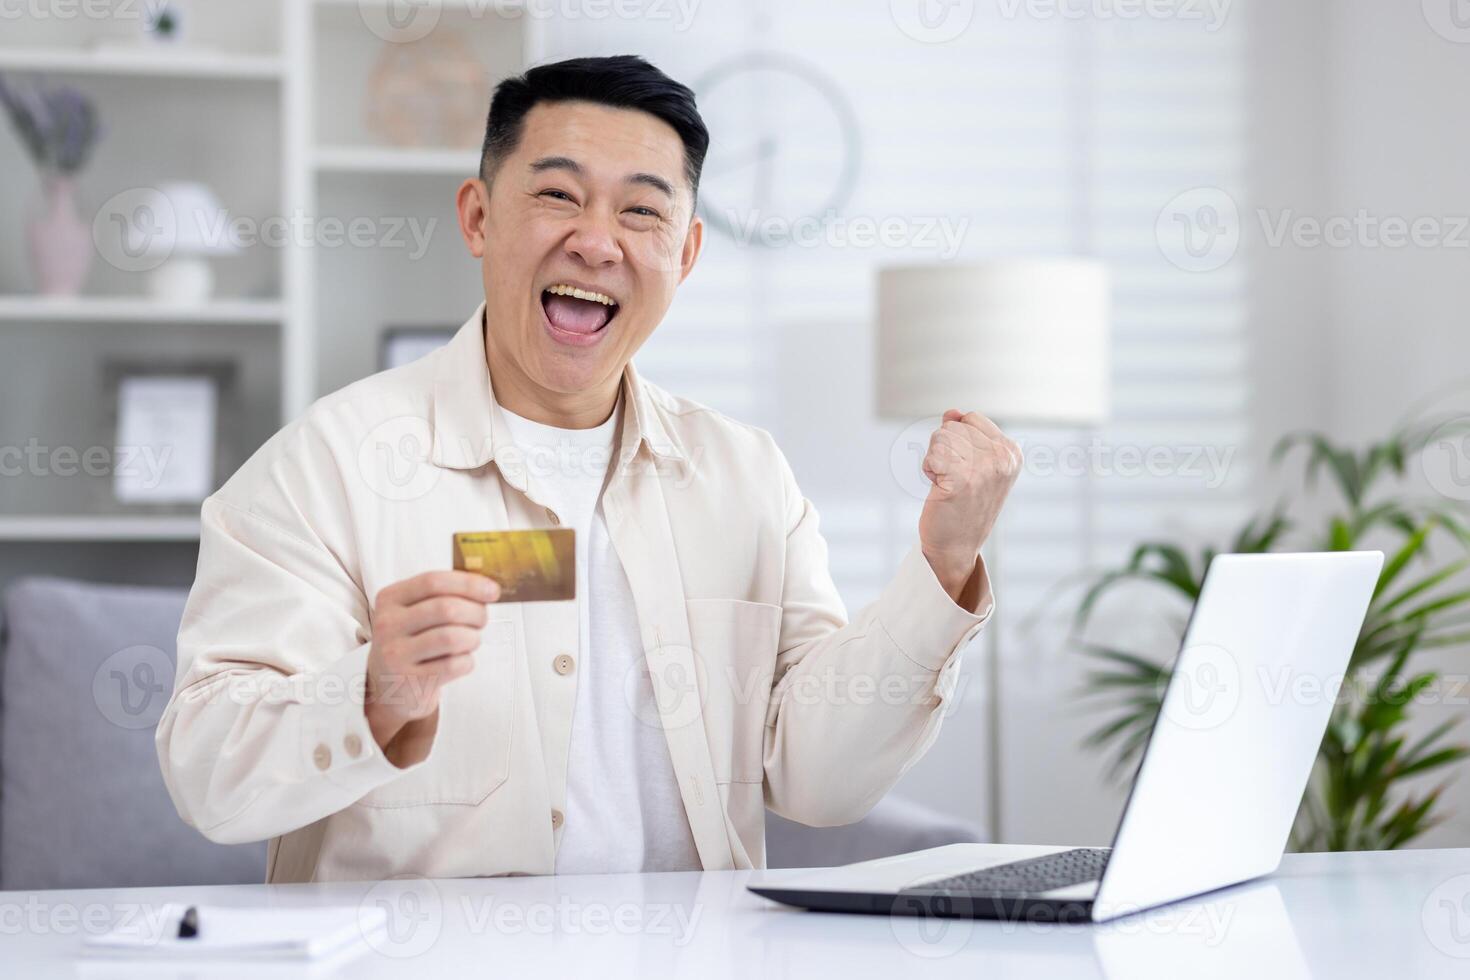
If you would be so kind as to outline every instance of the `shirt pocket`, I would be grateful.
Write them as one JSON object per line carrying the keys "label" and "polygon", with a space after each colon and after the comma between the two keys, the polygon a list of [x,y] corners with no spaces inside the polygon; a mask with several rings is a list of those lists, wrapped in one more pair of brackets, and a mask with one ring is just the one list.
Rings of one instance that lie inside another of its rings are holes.
{"label": "shirt pocket", "polygon": [[704,693],[702,714],[717,782],[762,783],[764,776],[765,721],[778,649],[782,609],[779,605],[730,599],[686,599],[692,647]]}
{"label": "shirt pocket", "polygon": [[359,803],[367,807],[392,808],[431,804],[479,804],[506,781],[510,767],[519,658],[516,640],[516,622],[491,619],[483,629],[473,671],[447,684],[440,692],[440,715],[435,741],[428,759],[415,769],[367,794]]}

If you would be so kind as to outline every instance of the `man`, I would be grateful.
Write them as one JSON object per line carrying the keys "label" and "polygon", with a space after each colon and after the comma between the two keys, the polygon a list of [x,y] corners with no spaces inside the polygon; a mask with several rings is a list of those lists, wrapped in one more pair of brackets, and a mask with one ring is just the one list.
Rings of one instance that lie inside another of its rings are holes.
{"label": "man", "polygon": [[[830,577],[816,515],[769,435],[645,383],[630,364],[699,258],[704,229],[694,204],[708,137],[691,92],[637,57],[578,59],[535,69],[498,87],[490,109],[479,178],[466,180],[456,195],[461,234],[482,269],[485,300],[444,349],[326,396],[271,439],[203,507],[199,571],[181,624],[176,689],[156,734],[163,772],[181,816],[221,843],[269,838],[268,881],[752,867],[764,865],[764,809],[816,826],[858,820],[932,743],[959,664],[955,652],[978,632],[992,605],[979,550],[1019,469],[1019,449],[983,416],[951,410],[931,439],[922,467],[933,483],[912,549],[882,596],[850,624]],[[499,604],[494,580],[448,568],[453,532],[557,526],[576,530],[577,593],[574,601]]]}

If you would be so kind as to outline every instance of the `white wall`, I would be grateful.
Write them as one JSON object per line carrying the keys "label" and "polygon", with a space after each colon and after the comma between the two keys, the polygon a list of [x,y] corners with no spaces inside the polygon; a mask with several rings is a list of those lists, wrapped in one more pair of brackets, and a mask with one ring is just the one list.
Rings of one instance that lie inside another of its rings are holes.
{"label": "white wall", "polygon": [[[1327,172],[1331,213],[1351,215],[1361,208],[1378,218],[1470,215],[1470,126],[1465,123],[1465,98],[1470,89],[1470,30],[1461,44],[1449,41],[1430,28],[1418,3],[1384,3],[1373,0],[1340,0],[1330,6],[1328,73],[1331,95]],[[1426,393],[1458,382],[1464,387],[1470,367],[1470,234],[1461,230],[1459,248],[1352,248],[1331,250],[1328,284],[1333,331],[1329,401],[1334,426],[1344,436],[1370,436]]]}
{"label": "white wall", "polygon": [[[1375,219],[1470,216],[1470,127],[1465,124],[1465,99],[1470,90],[1470,30],[1458,33],[1459,43],[1434,31],[1426,14],[1453,7],[1453,1],[1384,3],[1379,0],[1338,0],[1330,5],[1325,25],[1328,45],[1327,209],[1332,214],[1351,216],[1363,208]],[[1470,400],[1470,233],[1451,219],[1442,226],[1457,235],[1460,247],[1371,248],[1364,244],[1328,250],[1326,265],[1330,323],[1326,401],[1330,428],[1341,437],[1362,440],[1380,436],[1391,422],[1435,392],[1459,393],[1436,403],[1439,409],[1466,408]],[[1424,661],[1457,678],[1443,702],[1415,709],[1416,729],[1470,714],[1470,691],[1463,683],[1470,666],[1463,648]],[[1470,766],[1458,765],[1445,808],[1451,819],[1424,838],[1424,845],[1463,845],[1470,840]],[[1416,474],[1416,489],[1433,493],[1421,474]],[[1456,733],[1461,741],[1470,740],[1470,728]]]}
{"label": "white wall", "polygon": [[[1459,44],[1434,31],[1420,3],[1373,0],[1301,0],[1285,3],[1237,0],[1232,16],[1246,17],[1250,36],[1248,189],[1238,198],[1243,223],[1241,253],[1248,260],[1252,357],[1251,444],[1240,448],[1261,475],[1253,498],[1265,507],[1283,490],[1301,490],[1290,477],[1260,466],[1276,438],[1287,430],[1312,429],[1357,443],[1383,436],[1396,420],[1435,393],[1459,390],[1461,397],[1437,400],[1436,407],[1470,406],[1470,231],[1460,232],[1461,247],[1397,248],[1269,242],[1260,215],[1323,218],[1366,211],[1376,219],[1470,216],[1470,127],[1464,124],[1464,96],[1470,89],[1470,31]],[[1046,695],[1081,678],[1046,650],[1038,650],[1035,668],[1008,681],[1031,710],[1011,708],[1006,723],[1005,839],[1105,842],[1121,806],[1117,788],[1100,783],[1098,758],[1077,748],[1078,718],[1053,696],[1058,709],[1036,717]],[[962,712],[944,740],[900,789],[932,801],[943,801],[943,775],[978,751],[985,726]],[[1451,677],[1443,703],[1416,707],[1414,731],[1467,713],[1469,667],[1461,650],[1421,661]],[[1459,766],[1443,808],[1448,820],[1419,841],[1420,846],[1463,846],[1470,838],[1470,766]],[[1433,492],[1415,472],[1415,490]]]}

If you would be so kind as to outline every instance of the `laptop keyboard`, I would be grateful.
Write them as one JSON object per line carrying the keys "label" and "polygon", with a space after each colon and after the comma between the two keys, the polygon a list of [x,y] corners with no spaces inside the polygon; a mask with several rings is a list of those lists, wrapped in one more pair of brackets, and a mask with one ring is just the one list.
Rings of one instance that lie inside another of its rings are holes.
{"label": "laptop keyboard", "polygon": [[909,888],[903,891],[928,894],[1023,897],[1100,879],[1110,854],[1110,848],[1079,848],[986,868]]}

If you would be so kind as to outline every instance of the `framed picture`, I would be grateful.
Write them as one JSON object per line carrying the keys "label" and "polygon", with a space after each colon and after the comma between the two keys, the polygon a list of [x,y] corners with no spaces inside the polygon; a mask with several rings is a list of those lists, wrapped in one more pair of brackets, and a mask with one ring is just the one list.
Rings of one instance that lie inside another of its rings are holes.
{"label": "framed picture", "polygon": [[379,351],[379,371],[397,367],[414,361],[447,343],[453,336],[457,328],[423,327],[387,327],[381,333]]}
{"label": "framed picture", "polygon": [[217,478],[234,455],[222,442],[219,419],[233,417],[236,365],[226,361],[195,361],[166,364],[109,361],[104,364],[105,383],[112,394],[114,443],[111,491],[115,502],[135,507],[175,510],[182,504],[197,505],[216,488]]}

